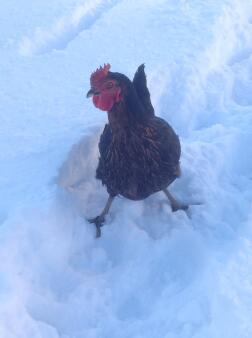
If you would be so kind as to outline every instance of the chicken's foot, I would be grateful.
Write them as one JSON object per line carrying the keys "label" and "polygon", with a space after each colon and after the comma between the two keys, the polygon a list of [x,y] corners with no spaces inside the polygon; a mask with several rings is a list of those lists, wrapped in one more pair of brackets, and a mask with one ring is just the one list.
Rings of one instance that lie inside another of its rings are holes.
{"label": "chicken's foot", "polygon": [[105,221],[105,217],[108,213],[114,199],[114,198],[115,197],[110,195],[104,208],[101,214],[94,218],[87,220],[91,223],[95,224],[96,228],[96,238],[102,237],[101,236],[101,229],[100,229],[103,225]]}
{"label": "chicken's foot", "polygon": [[182,210],[187,211],[189,207],[188,205],[184,204],[183,204],[175,199],[168,190],[167,188],[165,189],[163,189],[163,191],[167,197],[171,205],[171,208],[173,212],[177,211],[178,210]]}

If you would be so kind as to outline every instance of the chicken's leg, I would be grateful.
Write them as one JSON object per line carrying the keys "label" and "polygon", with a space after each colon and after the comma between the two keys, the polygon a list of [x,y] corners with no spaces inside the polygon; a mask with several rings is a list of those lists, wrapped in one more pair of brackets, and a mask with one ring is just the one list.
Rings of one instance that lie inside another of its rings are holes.
{"label": "chicken's leg", "polygon": [[105,217],[108,213],[114,199],[114,198],[115,197],[110,195],[104,208],[102,212],[99,216],[96,217],[88,220],[91,223],[95,224],[96,228],[96,238],[99,238],[101,235],[101,227],[105,221]]}
{"label": "chicken's leg", "polygon": [[163,191],[169,200],[169,203],[170,201],[172,211],[174,212],[178,210],[182,210],[186,211],[187,210],[189,206],[184,204],[183,204],[175,199],[168,190],[167,188],[165,189],[163,189]]}

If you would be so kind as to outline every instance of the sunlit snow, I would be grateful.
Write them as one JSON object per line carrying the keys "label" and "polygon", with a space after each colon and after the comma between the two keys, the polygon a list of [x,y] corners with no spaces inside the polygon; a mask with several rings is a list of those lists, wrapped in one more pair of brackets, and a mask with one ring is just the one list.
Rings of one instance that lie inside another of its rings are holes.
{"label": "sunlit snow", "polygon": [[[56,0],[46,1],[8,0],[1,4],[0,21],[0,120],[0,260],[0,338],[252,338],[252,32],[252,0],[194,1],[188,0],[108,0]],[[90,73],[106,61],[112,65],[112,71],[118,71],[132,78],[138,66],[145,62],[149,88],[156,114],[166,119],[180,136],[182,147],[182,177],[171,185],[171,190],[181,201],[202,203],[190,208],[190,218],[182,210],[173,214],[162,193],[155,194],[144,201],[134,202],[118,197],[113,205],[100,239],[95,239],[95,229],[85,219],[98,215],[105,203],[108,193],[94,177],[98,158],[98,138],[107,119],[106,113],[97,110],[85,96],[89,86]]]}

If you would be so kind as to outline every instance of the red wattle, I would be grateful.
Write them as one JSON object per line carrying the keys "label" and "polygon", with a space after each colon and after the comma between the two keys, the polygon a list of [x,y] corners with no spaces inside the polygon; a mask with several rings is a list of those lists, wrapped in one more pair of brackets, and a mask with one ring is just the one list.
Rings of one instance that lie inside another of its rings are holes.
{"label": "red wattle", "polygon": [[93,102],[95,106],[96,107],[104,111],[108,111],[112,109],[113,105],[121,100],[121,90],[119,87],[118,90],[111,95],[111,93],[106,91],[101,92],[99,95],[94,95],[93,98]]}
{"label": "red wattle", "polygon": [[102,95],[97,95],[93,96],[93,102],[95,106],[96,107],[104,111],[108,111],[113,107],[114,101],[111,97],[107,97]]}

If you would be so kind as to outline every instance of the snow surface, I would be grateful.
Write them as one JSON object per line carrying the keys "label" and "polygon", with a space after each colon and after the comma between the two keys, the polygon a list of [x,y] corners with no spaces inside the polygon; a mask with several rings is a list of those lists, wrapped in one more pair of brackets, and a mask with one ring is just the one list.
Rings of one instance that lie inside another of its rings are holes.
{"label": "snow surface", "polygon": [[[252,0],[214,0],[210,1],[164,0],[57,0],[45,1],[9,0],[1,3],[0,26],[1,71],[0,84],[0,189],[1,193],[0,214],[0,302],[0,338],[7,338],[224,338],[252,338],[252,58]],[[97,144],[100,131],[106,121],[106,114],[95,109],[85,95],[89,87],[89,73],[105,62],[111,62],[113,71],[118,71],[132,77],[138,65],[145,61],[149,86],[157,115],[166,118],[180,135],[183,149],[181,163],[184,176],[171,187],[172,192],[183,201],[201,201],[203,205],[190,207],[190,219],[181,211],[172,213],[161,192],[141,202],[133,202],[120,198],[115,201],[101,238],[96,241],[94,228],[84,218],[97,215],[104,205],[107,195],[105,189],[93,178],[97,160]],[[78,179],[82,180],[81,185],[76,189]]]}

